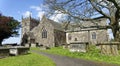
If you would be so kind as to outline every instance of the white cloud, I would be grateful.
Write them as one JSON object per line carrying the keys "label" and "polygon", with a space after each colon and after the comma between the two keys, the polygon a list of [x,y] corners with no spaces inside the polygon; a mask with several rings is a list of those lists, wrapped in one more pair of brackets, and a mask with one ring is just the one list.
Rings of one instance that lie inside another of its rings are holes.
{"label": "white cloud", "polygon": [[45,13],[44,9],[46,9],[46,6],[41,4],[40,6],[30,6],[30,8],[36,11],[37,11],[37,15],[36,16],[40,18],[40,20]]}
{"label": "white cloud", "polygon": [[57,22],[59,22],[59,20],[64,19],[66,16],[66,14],[63,14],[57,11],[55,11],[54,15],[53,15],[49,18]]}
{"label": "white cloud", "polygon": [[57,22],[59,22],[59,19],[61,19],[63,15],[61,14],[57,14],[53,15],[49,18]]}
{"label": "white cloud", "polygon": [[30,9],[33,9],[37,11],[44,11],[48,9],[48,5],[44,5],[42,4],[39,6],[33,6],[35,5],[31,6],[30,5]]}
{"label": "white cloud", "polygon": [[29,11],[25,11],[27,12],[23,13],[24,18],[25,17],[28,17],[33,14]]}
{"label": "white cloud", "polygon": [[[48,9],[48,5],[44,5],[42,4],[39,6],[33,6],[35,5],[31,6],[30,5],[30,9],[32,9],[36,11],[37,13],[37,15],[35,15],[41,19],[44,14],[46,14],[46,12],[44,12]],[[49,18],[57,22],[60,22],[58,21],[62,18],[63,20],[63,17],[67,16],[65,14],[61,14],[59,11],[55,11],[55,13]],[[56,13],[57,13],[57,14],[56,15]],[[59,13],[59,14],[58,15],[58,13]]]}
{"label": "white cloud", "polygon": [[30,6],[31,9],[35,9],[36,11],[40,11],[43,10],[39,7],[41,6]]}
{"label": "white cloud", "polygon": [[42,17],[45,13],[43,11],[39,11],[37,15],[37,18],[38,16],[41,20],[42,18]]}

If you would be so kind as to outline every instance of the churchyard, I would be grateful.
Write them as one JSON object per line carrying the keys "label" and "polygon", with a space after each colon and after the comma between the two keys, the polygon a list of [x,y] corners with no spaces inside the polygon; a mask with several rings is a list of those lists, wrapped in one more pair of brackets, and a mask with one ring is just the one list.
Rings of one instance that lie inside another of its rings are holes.
{"label": "churchyard", "polygon": [[[33,53],[30,52],[29,54],[25,55],[14,56],[1,59],[0,60],[0,66],[55,66],[54,62],[50,59],[42,55],[40,55]],[[42,59],[42,60],[41,61],[41,59]]]}
{"label": "churchyard", "polygon": [[4,57],[14,56],[21,55],[28,54],[29,50],[29,47],[16,46],[12,46],[14,47],[0,47],[0,58],[6,58]]}
{"label": "churchyard", "polygon": [[[96,48],[95,44],[94,46],[92,45],[93,46],[89,46],[89,50],[86,52],[70,52],[70,49],[61,47],[55,47],[50,49],[44,50],[39,49],[41,48],[32,48],[30,49],[43,52],[52,53],[50,54],[55,54],[65,56],[76,58],[84,59],[93,61],[98,62],[102,62],[116,64],[120,64],[120,60],[118,59],[120,59],[120,55],[109,55],[105,54],[109,52],[106,52],[104,55],[101,51],[101,49]],[[120,50],[118,50],[118,53],[120,53]]]}
{"label": "churchyard", "polygon": [[[25,0],[22,2],[18,0],[9,1],[0,0],[0,53],[0,66],[59,66],[55,61],[61,62],[60,66],[70,66],[72,65],[70,63],[74,64],[72,66],[76,66],[78,62],[78,66],[102,66],[106,66],[106,65],[103,64],[108,64],[107,66],[112,66],[115,64],[115,66],[120,66],[120,1],[118,0],[45,0],[29,1]],[[21,40],[14,40],[13,38],[18,36],[22,36],[18,38]],[[8,41],[6,41],[6,39],[11,39]],[[65,63],[69,65],[64,65]],[[9,44],[10,43],[15,43],[13,44]],[[4,44],[4,43],[8,43],[8,44]],[[55,58],[56,56],[56,60],[54,60]],[[113,41],[110,40],[113,39]]]}
{"label": "churchyard", "polygon": [[0,47],[0,66],[9,66],[7,65],[12,66],[55,66],[55,63],[50,59],[42,55],[37,54],[30,51],[29,47],[15,46],[11,47]]}
{"label": "churchyard", "polygon": [[[95,45],[90,45],[87,43],[72,43],[69,45],[65,46],[64,44],[64,46],[49,48],[49,49],[43,46],[41,47],[31,47],[30,49],[31,51],[29,51],[29,47],[8,47],[10,48],[6,47],[1,47],[0,50],[0,58],[1,56],[0,62],[1,60],[0,65],[5,66],[7,66],[9,64],[11,66],[21,66],[19,65],[26,66],[44,66],[42,65],[46,66],[47,63],[47,65],[48,66],[48,63],[51,66],[55,66],[54,62],[48,58],[42,55],[39,55],[35,53],[31,52],[32,51],[34,50],[35,51],[44,52],[52,54],[62,55],[63,56],[67,56],[69,57],[82,59],[98,62],[102,62],[114,64],[120,64],[119,62],[120,57],[119,53],[120,53],[119,47],[119,43],[117,42],[111,42],[110,44],[108,43],[103,43]],[[36,62],[31,62],[34,60]],[[7,64],[4,62],[8,62]],[[47,61],[49,62],[46,63],[46,61]],[[12,63],[14,64],[11,64]]]}

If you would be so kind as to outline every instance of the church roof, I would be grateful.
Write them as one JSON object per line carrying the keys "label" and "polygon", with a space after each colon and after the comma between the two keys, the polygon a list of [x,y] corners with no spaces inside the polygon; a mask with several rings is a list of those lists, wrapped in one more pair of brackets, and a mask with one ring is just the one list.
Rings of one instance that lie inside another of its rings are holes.
{"label": "church roof", "polygon": [[59,23],[52,20],[48,19],[50,23],[54,26],[54,29],[62,31],[64,30],[62,26],[63,25]]}
{"label": "church roof", "polygon": [[49,23],[51,23],[54,28],[54,29],[62,31],[64,30],[62,26],[63,25],[59,23],[45,17],[47,16],[43,15],[42,20],[46,19]]}
{"label": "church roof", "polygon": [[82,27],[89,27],[102,26],[106,26],[107,25],[106,21],[107,20],[102,18],[97,20],[91,21],[84,21],[76,23],[70,24],[77,27],[79,26]]}
{"label": "church roof", "polygon": [[107,27],[107,25],[106,20],[108,19],[102,18],[97,20],[91,21],[83,21],[71,23],[68,25],[68,31],[79,30],[85,30],[98,29],[106,29]]}

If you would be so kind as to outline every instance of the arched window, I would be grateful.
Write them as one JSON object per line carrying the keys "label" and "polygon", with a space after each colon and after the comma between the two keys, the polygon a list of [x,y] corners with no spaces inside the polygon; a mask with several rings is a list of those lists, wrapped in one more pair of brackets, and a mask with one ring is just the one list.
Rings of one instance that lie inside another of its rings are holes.
{"label": "arched window", "polygon": [[42,31],[42,38],[47,38],[47,32],[44,28]]}
{"label": "arched window", "polygon": [[92,34],[92,39],[96,39],[96,33],[94,31]]}
{"label": "arched window", "polygon": [[71,40],[72,39],[71,34],[68,34],[68,40]]}

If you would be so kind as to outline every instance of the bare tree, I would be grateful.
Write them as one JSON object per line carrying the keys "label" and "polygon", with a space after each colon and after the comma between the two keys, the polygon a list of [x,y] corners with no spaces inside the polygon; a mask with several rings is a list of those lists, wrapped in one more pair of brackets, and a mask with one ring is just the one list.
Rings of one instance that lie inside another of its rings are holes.
{"label": "bare tree", "polygon": [[50,11],[47,13],[52,14],[56,12],[54,11],[58,11],[59,13],[66,14],[71,17],[77,19],[85,21],[98,19],[101,18],[107,18],[110,22],[109,26],[111,27],[114,37],[116,41],[120,41],[120,35],[119,35],[120,33],[119,28],[120,30],[119,26],[120,14],[120,0],[44,0],[44,4],[48,6],[49,8],[48,10]]}

